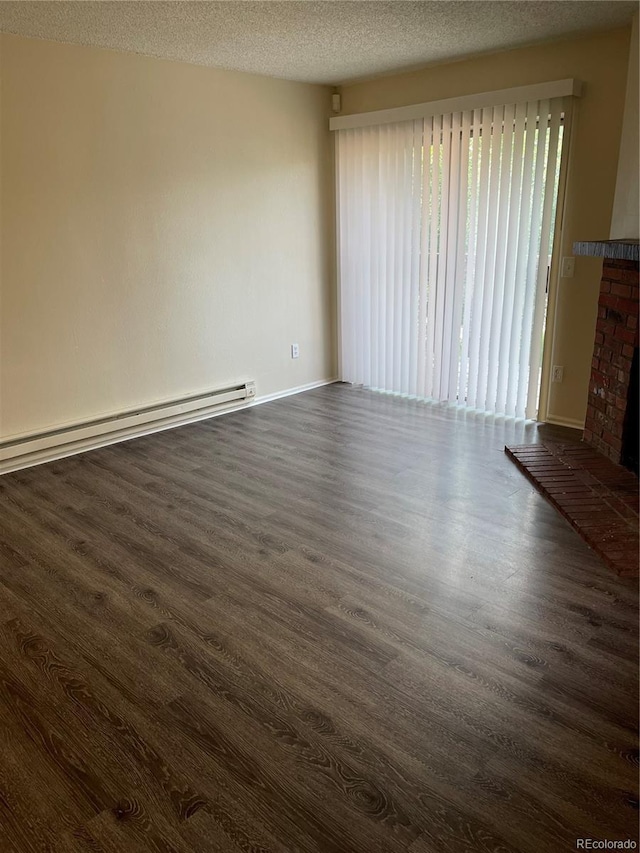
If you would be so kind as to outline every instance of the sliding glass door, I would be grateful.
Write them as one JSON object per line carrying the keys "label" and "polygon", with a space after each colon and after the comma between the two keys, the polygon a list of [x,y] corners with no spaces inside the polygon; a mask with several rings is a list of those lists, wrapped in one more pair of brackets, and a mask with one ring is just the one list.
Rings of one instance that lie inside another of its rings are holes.
{"label": "sliding glass door", "polygon": [[548,270],[553,234],[563,133],[562,97],[448,113],[414,120],[337,131],[340,303],[341,379],[368,387],[422,399],[433,399],[488,412],[519,417],[535,417],[537,410]]}

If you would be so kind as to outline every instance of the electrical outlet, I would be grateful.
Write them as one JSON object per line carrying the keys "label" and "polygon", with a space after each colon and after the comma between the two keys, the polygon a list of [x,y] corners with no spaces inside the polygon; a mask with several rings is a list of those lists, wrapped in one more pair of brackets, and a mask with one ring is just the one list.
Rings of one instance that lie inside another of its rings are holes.
{"label": "electrical outlet", "polygon": [[575,257],[571,256],[563,257],[562,261],[561,270],[561,277],[566,278],[570,278],[574,277],[575,267]]}
{"label": "electrical outlet", "polygon": [[555,383],[561,383],[563,380],[563,366],[554,365],[552,369],[552,381]]}
{"label": "electrical outlet", "polygon": [[291,344],[291,359],[295,359],[299,358],[300,354],[299,347],[298,343],[295,343]]}

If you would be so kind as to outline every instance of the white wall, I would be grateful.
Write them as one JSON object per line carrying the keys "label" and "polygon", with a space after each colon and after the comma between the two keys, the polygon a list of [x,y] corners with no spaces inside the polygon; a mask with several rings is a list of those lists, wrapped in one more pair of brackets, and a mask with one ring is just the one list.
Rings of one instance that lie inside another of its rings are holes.
{"label": "white wall", "polygon": [[640,157],[639,124],[639,50],[638,13],[635,14],[632,28],[624,113],[616,187],[610,237],[615,239],[640,237],[639,161]]}
{"label": "white wall", "polygon": [[[2,35],[0,64],[2,141],[1,168],[0,436],[41,430],[246,379],[255,379],[259,396],[334,376],[334,330],[332,157],[328,127],[330,89],[127,54]],[[294,340],[300,344],[301,358],[293,362],[289,347]]]}

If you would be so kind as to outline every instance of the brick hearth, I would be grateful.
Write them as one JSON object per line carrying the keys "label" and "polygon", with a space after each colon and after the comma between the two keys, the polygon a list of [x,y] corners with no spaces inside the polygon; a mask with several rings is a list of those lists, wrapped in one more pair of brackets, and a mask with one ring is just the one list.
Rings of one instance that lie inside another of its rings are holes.
{"label": "brick hearth", "polygon": [[604,259],[603,266],[589,392],[584,434],[585,441],[616,463],[620,463],[623,430],[634,347],[638,347],[638,310],[639,304],[638,261]]}
{"label": "brick hearth", "polygon": [[615,464],[581,442],[544,439],[543,444],[506,447],[505,452],[542,493],[559,511],[616,574],[632,577],[639,577],[638,491],[639,485],[637,476]]}

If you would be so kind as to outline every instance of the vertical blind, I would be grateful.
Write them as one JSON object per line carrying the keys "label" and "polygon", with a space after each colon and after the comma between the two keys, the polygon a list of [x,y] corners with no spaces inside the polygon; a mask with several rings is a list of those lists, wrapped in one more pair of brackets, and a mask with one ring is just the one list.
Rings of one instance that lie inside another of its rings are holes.
{"label": "vertical blind", "polygon": [[561,97],[450,113],[397,123],[337,130],[341,379],[371,388],[418,398],[444,401],[488,412],[519,417],[536,416],[546,301],[546,280],[552,241],[563,130]]}

